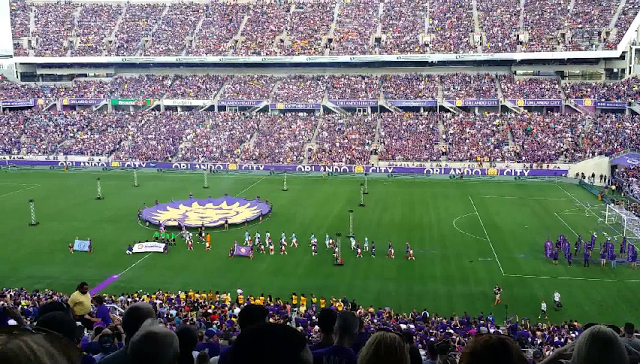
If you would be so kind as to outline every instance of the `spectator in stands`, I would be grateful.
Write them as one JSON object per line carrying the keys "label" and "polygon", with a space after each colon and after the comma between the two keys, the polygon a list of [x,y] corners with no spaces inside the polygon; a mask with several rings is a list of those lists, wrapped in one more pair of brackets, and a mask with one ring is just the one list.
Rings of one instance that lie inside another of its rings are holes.
{"label": "spectator in stands", "polygon": [[229,359],[230,364],[239,364],[274,363],[283,364],[312,364],[312,359],[311,352],[307,346],[305,336],[292,327],[287,325],[275,324],[270,323],[268,324],[253,326],[244,331],[239,335]]}
{"label": "spectator in stands", "polygon": [[128,355],[126,361],[113,361],[116,363],[129,362],[139,364],[177,364],[179,359],[179,340],[175,333],[157,324],[154,319],[149,319],[142,324],[130,341],[126,351]]}
{"label": "spectator in stands", "polygon": [[210,360],[208,353],[206,351],[202,351],[197,354],[195,364],[209,364],[209,360]]}
{"label": "spectator in stands", "polygon": [[244,330],[250,327],[260,325],[266,323],[269,312],[264,306],[260,305],[255,305],[249,304],[242,308],[238,316],[238,323],[240,330]]}
{"label": "spectator in stands", "polygon": [[14,326],[10,326],[0,330],[0,363],[13,364],[77,364],[79,361],[77,348],[67,338],[62,336],[57,333],[46,330],[41,330],[35,331],[31,329]]}
{"label": "spectator in stands", "polygon": [[70,297],[68,301],[73,313],[75,319],[83,324],[83,326],[89,330],[93,329],[93,322],[97,322],[101,319],[94,318],[89,315],[91,311],[91,297],[89,293],[89,285],[85,282],[81,282],[77,287],[75,292]]}
{"label": "spectator in stands", "polygon": [[409,358],[411,364],[422,364],[422,356],[420,352],[420,349],[416,346],[415,342],[415,338],[412,332],[408,331],[403,331],[403,335],[405,342],[408,346],[409,350]]}
{"label": "spectator in stands", "polygon": [[112,322],[109,312],[109,308],[105,304],[103,296],[94,296],[94,302],[96,306],[96,317],[99,321],[104,327],[108,327]]}
{"label": "spectator in stands", "polygon": [[203,340],[196,345],[195,351],[199,352],[203,352],[203,351],[207,353],[209,358],[212,358],[220,355],[220,349],[221,349],[216,332],[213,328],[208,328],[210,329],[205,330]]}
{"label": "spectator in stands", "polygon": [[179,355],[178,364],[193,364],[198,352],[195,352],[194,350],[198,342],[196,330],[195,326],[186,324],[183,324],[176,329],[175,334],[177,335],[179,342]]}
{"label": "spectator in stands", "polygon": [[410,364],[408,345],[404,342],[404,337],[397,333],[383,331],[379,331],[372,336],[367,342],[360,353],[357,360],[357,364],[383,364],[387,363],[402,364]]}
{"label": "spectator in stands", "polygon": [[[104,358],[101,362],[103,364],[133,364],[134,362],[128,351],[128,347],[129,343],[145,321],[157,317],[152,307],[148,303],[140,302],[129,306],[125,312],[122,320],[122,324],[125,335],[125,346],[114,353]],[[141,339],[141,342],[154,338],[157,330],[153,329],[149,333],[145,333]],[[136,354],[144,355],[144,352],[138,347]],[[162,339],[163,337],[159,335],[158,339]],[[177,345],[177,336],[176,338],[176,347]],[[167,342],[170,343],[171,339]]]}
{"label": "spectator in stands", "polygon": [[[595,364],[610,363],[623,364],[628,363],[628,356],[624,346],[615,331],[603,325],[596,325],[589,328],[581,334],[575,344],[571,361],[572,364]],[[564,351],[569,351],[566,346]]]}
{"label": "spectator in stands", "polygon": [[621,337],[621,341],[626,345],[629,346],[635,350],[640,352],[640,340],[636,338],[635,337],[635,331],[634,324],[632,323],[625,323],[624,328],[624,335],[622,339]]}
{"label": "spectator in stands", "polygon": [[329,308],[325,308],[320,311],[318,318],[318,326],[320,331],[321,337],[320,342],[310,346],[310,350],[314,351],[326,348],[334,344],[334,338],[333,334],[335,325],[337,318],[337,312]]}
{"label": "spectator in stands", "polygon": [[334,344],[332,346],[312,352],[314,364],[320,364],[330,362],[349,364],[355,364],[357,361],[357,354],[350,348],[356,336],[358,329],[358,320],[355,314],[350,311],[342,311],[338,313],[334,331],[336,336]]}
{"label": "spectator in stands", "polygon": [[460,358],[459,364],[528,364],[528,361],[522,352],[511,337],[505,335],[487,334],[475,336],[464,349]]}

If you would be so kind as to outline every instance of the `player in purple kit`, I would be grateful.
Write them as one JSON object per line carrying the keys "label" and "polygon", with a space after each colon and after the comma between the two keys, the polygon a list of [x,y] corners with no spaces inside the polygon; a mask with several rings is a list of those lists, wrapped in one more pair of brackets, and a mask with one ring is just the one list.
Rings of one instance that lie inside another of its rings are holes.
{"label": "player in purple kit", "polygon": [[590,252],[585,246],[584,257],[584,267],[589,267],[590,256]]}
{"label": "player in purple kit", "polygon": [[312,247],[312,256],[318,255],[317,254],[317,244],[314,244]]}
{"label": "player in purple kit", "polygon": [[408,256],[409,252],[411,249],[409,242],[407,240],[406,245],[406,250],[405,255]]}
{"label": "player in purple kit", "polygon": [[234,255],[234,248],[232,247],[229,252],[229,259],[232,259]]}
{"label": "player in purple kit", "polygon": [[568,266],[571,267],[572,267],[572,253],[569,251],[567,256]]}
{"label": "player in purple kit", "polygon": [[606,265],[606,251],[603,249],[602,248],[600,253],[601,263],[600,267],[605,267]]}
{"label": "player in purple kit", "polygon": [[557,247],[555,250],[554,248],[553,257],[552,255],[553,264],[556,265],[558,264],[559,250]]}
{"label": "player in purple kit", "polygon": [[376,254],[376,250],[375,243],[376,242],[372,241],[371,246],[371,257],[374,258],[375,258]]}
{"label": "player in purple kit", "polygon": [[575,244],[575,250],[574,255],[577,255],[581,247],[582,242],[582,238],[579,234],[578,239]]}
{"label": "player in purple kit", "polygon": [[623,236],[623,237],[620,248],[619,252],[621,258],[625,258],[626,252],[626,248],[627,244],[626,240],[626,236]]}

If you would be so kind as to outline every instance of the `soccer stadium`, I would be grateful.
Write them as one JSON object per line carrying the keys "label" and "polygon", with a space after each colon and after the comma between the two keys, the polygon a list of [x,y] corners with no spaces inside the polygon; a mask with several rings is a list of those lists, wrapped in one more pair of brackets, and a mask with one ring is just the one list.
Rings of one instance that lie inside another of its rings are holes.
{"label": "soccer stadium", "polygon": [[382,363],[639,363],[640,355],[637,252],[640,241],[640,0],[292,0],[100,1],[0,0],[0,224],[4,237],[0,250],[0,363],[315,363],[373,364]]}

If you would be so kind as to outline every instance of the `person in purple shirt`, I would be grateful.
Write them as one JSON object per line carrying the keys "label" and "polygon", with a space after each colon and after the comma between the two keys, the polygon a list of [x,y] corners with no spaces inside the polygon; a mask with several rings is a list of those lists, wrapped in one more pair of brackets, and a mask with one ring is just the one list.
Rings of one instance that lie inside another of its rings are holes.
{"label": "person in purple shirt", "polygon": [[590,251],[587,249],[585,249],[584,254],[584,267],[589,267],[590,257]]}
{"label": "person in purple shirt", "polygon": [[205,331],[204,336],[204,340],[196,345],[195,351],[199,352],[202,351],[206,351],[210,358],[220,355],[220,346],[219,341],[215,340],[216,336],[216,330],[210,328]]}
{"label": "person in purple shirt", "polygon": [[602,249],[601,250],[600,256],[601,260],[601,267],[605,267],[606,265],[606,251]]}
{"label": "person in purple shirt", "polygon": [[553,253],[553,258],[552,256],[553,262],[554,263],[552,264],[557,265],[558,261],[559,253],[559,249],[556,248]]}
{"label": "person in purple shirt", "polygon": [[351,348],[357,334],[359,326],[359,321],[355,314],[350,311],[342,311],[338,313],[334,331],[336,337],[333,345],[323,349],[312,352],[314,364],[322,364],[326,363],[339,364],[357,364],[357,356]]}
{"label": "person in purple shirt", "polygon": [[108,327],[112,322],[109,311],[109,309],[104,303],[104,298],[101,296],[95,296],[94,301],[96,305],[96,318],[99,318],[100,320],[104,325],[104,327]]}

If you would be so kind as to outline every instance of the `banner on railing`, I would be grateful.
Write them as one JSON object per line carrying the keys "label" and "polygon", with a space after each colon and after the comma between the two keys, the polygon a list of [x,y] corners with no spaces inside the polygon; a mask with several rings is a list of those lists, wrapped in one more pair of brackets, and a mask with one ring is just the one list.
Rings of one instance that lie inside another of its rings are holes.
{"label": "banner on railing", "polygon": [[184,99],[186,100],[169,99],[165,99],[163,100],[162,101],[163,105],[168,106],[202,106],[212,102],[210,101],[212,100],[192,100]]}
{"label": "banner on railing", "polygon": [[249,107],[254,107],[259,105],[263,103],[265,101],[263,100],[220,100],[216,103],[220,106],[229,106],[244,107],[242,106]]}
{"label": "banner on railing", "polygon": [[111,105],[130,106],[150,106],[154,104],[154,100],[150,99],[111,99],[110,101]]}
{"label": "banner on railing", "polygon": [[486,106],[484,107],[498,106],[500,105],[498,99],[459,99],[455,100],[447,100],[445,101],[458,107],[479,107]]}
{"label": "banner on railing", "polygon": [[378,106],[378,101],[376,100],[328,100],[332,103],[339,107],[345,108],[368,107],[373,107]]}
{"label": "banner on railing", "polygon": [[29,99],[27,100],[4,100],[0,102],[0,106],[5,107],[32,107],[36,104],[34,99]]}
{"label": "banner on railing", "polygon": [[105,99],[89,98],[62,98],[61,100],[60,98],[60,103],[64,106],[84,106],[97,105],[105,101]]}
{"label": "banner on railing", "polygon": [[62,166],[87,168],[94,167],[127,168],[146,168],[192,170],[244,171],[306,172],[361,173],[388,174],[396,173],[405,174],[444,175],[504,176],[529,176],[558,177],[567,176],[568,169],[536,169],[514,168],[463,168],[441,167],[382,167],[362,165],[278,165],[256,164],[216,163],[170,162],[140,162],[122,161],[100,162],[68,161],[7,160],[3,160],[0,164],[7,165],[54,166]]}
{"label": "banner on railing", "polygon": [[562,106],[562,99],[509,99],[508,101],[515,105],[520,107],[537,106],[547,106],[551,107]]}
{"label": "banner on railing", "polygon": [[393,106],[400,107],[434,107],[438,105],[437,100],[388,100],[388,103]]}
{"label": "banner on railing", "polygon": [[270,104],[268,108],[275,110],[321,110],[321,104],[317,103],[276,103],[274,104]]}

